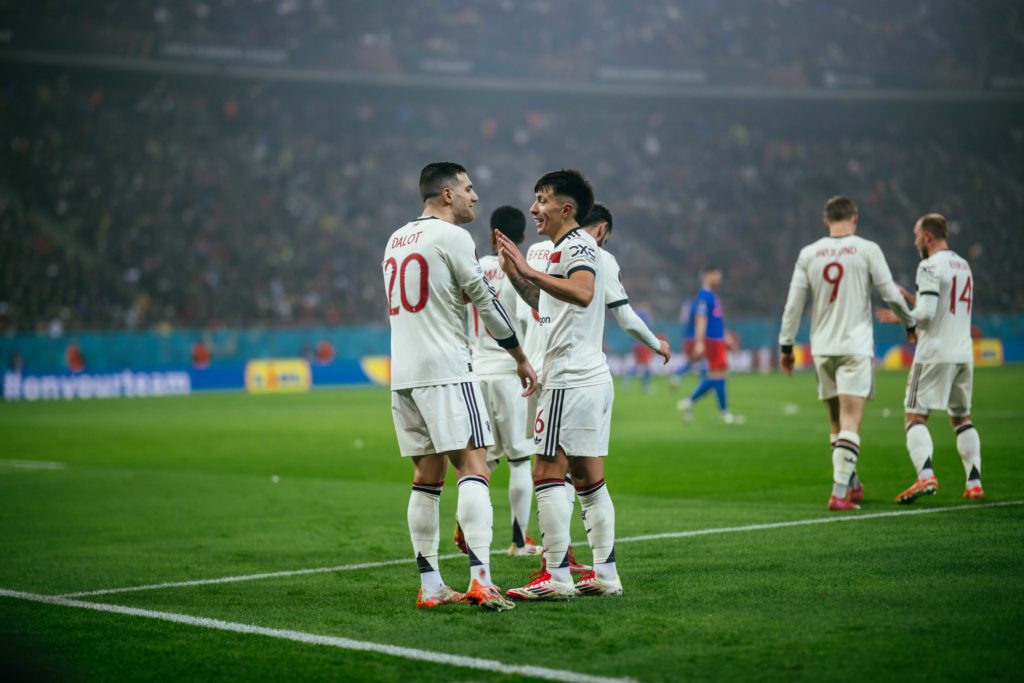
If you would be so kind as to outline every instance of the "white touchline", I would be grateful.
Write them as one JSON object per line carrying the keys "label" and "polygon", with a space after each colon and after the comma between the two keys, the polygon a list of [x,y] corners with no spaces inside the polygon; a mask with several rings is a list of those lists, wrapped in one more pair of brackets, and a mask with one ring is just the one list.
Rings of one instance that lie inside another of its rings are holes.
{"label": "white touchline", "polygon": [[[1024,505],[1024,500],[1008,501],[906,510],[858,515],[845,515],[731,527],[713,528],[616,538],[616,544],[762,530],[820,524],[854,522],[873,519],[948,512],[965,511],[987,508],[1019,506]],[[396,559],[355,564],[281,571],[206,579],[201,579],[84,591],[64,594],[58,597],[69,598],[94,596],[161,589],[237,582],[323,573],[350,571],[414,563],[413,559]],[[440,561],[462,557],[458,552],[439,556]],[[504,549],[494,549],[498,552]]]}
{"label": "white touchline", "polygon": [[8,469],[21,471],[34,470],[62,470],[67,468],[66,464],[62,462],[12,459],[0,459],[0,470]]}
{"label": "white touchline", "polygon": [[152,619],[198,627],[245,634],[257,635],[308,644],[328,646],[342,649],[375,653],[407,659],[505,674],[514,674],[548,680],[572,683],[631,683],[632,679],[601,677],[568,671],[528,665],[511,664],[499,661],[444,653],[386,644],[284,629],[279,629],[174,613],[111,604],[97,603],[16,591],[0,588],[0,597],[4,597],[28,601]]}

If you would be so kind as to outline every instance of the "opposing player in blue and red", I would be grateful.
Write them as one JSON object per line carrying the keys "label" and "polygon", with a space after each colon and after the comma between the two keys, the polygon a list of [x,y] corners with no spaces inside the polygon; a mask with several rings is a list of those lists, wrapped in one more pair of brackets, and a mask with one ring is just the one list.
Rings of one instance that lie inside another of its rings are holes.
{"label": "opposing player in blue and red", "polygon": [[716,266],[706,266],[702,272],[702,287],[691,303],[685,336],[684,352],[691,361],[706,360],[707,372],[698,386],[689,397],[679,402],[678,407],[687,421],[692,420],[692,410],[694,403],[710,391],[715,392],[722,421],[727,424],[738,422],[738,416],[734,416],[728,409],[726,390],[726,380],[728,373],[727,341],[722,304],[716,293],[722,282],[723,276],[722,270]]}

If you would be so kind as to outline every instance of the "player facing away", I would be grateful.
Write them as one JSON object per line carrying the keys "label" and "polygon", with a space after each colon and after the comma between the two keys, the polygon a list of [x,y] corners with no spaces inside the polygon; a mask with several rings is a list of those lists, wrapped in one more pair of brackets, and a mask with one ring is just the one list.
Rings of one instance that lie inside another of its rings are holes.
{"label": "player facing away", "polygon": [[[520,346],[513,324],[477,261],[473,238],[460,226],[473,220],[478,199],[465,169],[456,163],[430,163],[421,171],[419,187],[424,204],[422,215],[395,231],[387,241],[382,265],[391,329],[392,414],[401,454],[413,461],[414,479],[408,509],[408,526],[422,582],[416,605],[421,608],[466,601],[496,610],[514,607],[491,582],[489,563],[493,516],[488,486],[489,472],[486,463],[486,447],[493,444],[491,428],[480,386],[472,371],[470,350],[465,325],[465,300],[472,302],[499,345],[514,357],[517,375],[527,395],[535,389],[536,375]],[[470,563],[470,586],[464,595],[445,586],[438,565],[439,527],[439,501],[449,461],[458,474],[457,517],[465,533]]]}
{"label": "player facing away", "polygon": [[[921,496],[934,494],[939,487],[932,468],[933,444],[927,425],[929,410],[944,410],[948,413],[966,476],[964,498],[979,499],[984,497],[981,481],[981,443],[970,416],[973,378],[973,346],[971,336],[971,312],[974,295],[972,274],[968,262],[948,248],[948,223],[940,214],[927,214],[918,220],[913,230],[915,246],[923,257],[916,274],[917,294],[904,292],[918,326],[917,348],[908,380],[905,399],[906,444],[912,462],[917,472],[915,484],[895,497],[896,503],[909,504]],[[898,322],[890,311],[880,311],[877,316],[881,322]]]}
{"label": "player facing away", "polygon": [[[527,533],[532,504],[533,488],[531,475],[532,437],[524,435],[523,426],[527,419],[527,399],[523,398],[514,358],[501,348],[481,321],[475,305],[469,304],[470,333],[475,374],[479,379],[487,410],[492,420],[495,445],[488,448],[488,468],[493,474],[504,454],[509,464],[509,500],[512,514],[511,529],[512,542],[508,551],[510,556],[538,555],[542,550]],[[524,241],[525,217],[522,211],[512,206],[501,206],[491,214],[488,235],[492,254],[481,257],[480,263],[485,275],[496,291],[498,299],[506,312],[515,312],[519,299],[498,264],[495,232],[500,232],[518,245]],[[456,541],[461,550],[465,548],[464,536],[459,528],[456,532]],[[515,319],[517,335],[523,338],[521,321]]]}
{"label": "player facing away", "polygon": [[859,432],[866,401],[872,394],[874,349],[871,309],[871,290],[872,284],[908,331],[908,339],[914,341],[914,321],[893,279],[884,255],[876,243],[856,236],[858,216],[856,205],[849,198],[838,196],[829,199],[824,208],[824,221],[830,234],[803,248],[795,266],[783,315],[779,341],[781,347],[780,366],[790,376],[794,365],[793,346],[808,293],[811,298],[811,348],[817,379],[819,397],[827,407],[830,421],[833,470],[833,489],[827,505],[829,510],[857,510],[864,494],[856,469],[860,448]]}
{"label": "player facing away", "polygon": [[[714,392],[718,403],[720,418],[724,424],[742,423],[742,418],[731,413],[728,408],[726,385],[728,373],[728,362],[726,334],[722,304],[716,292],[720,288],[723,277],[722,270],[716,266],[706,266],[702,272],[702,287],[692,302],[688,320],[692,326],[692,345],[684,349],[691,361],[707,359],[707,373],[702,376],[702,381],[689,397],[680,401],[677,406],[686,421],[692,420],[693,404],[710,391]],[[691,334],[689,330],[683,335],[689,339]]]}
{"label": "player facing away", "polygon": [[[604,458],[607,454],[613,398],[612,380],[602,351],[605,305],[604,283],[599,248],[594,238],[580,228],[578,216],[587,216],[593,205],[593,190],[578,170],[562,170],[545,174],[535,185],[535,201],[530,210],[539,232],[553,240],[545,272],[531,268],[512,241],[499,234],[499,261],[517,292],[539,315],[539,322],[547,329],[541,394],[535,425],[534,443],[537,451],[533,472],[540,526],[543,538],[545,566],[526,586],[506,592],[511,598],[529,600],[564,600],[579,595],[621,595],[622,587],[616,568],[614,548],[615,511],[604,478]],[[569,543],[571,509],[566,500],[564,478],[569,473],[581,501],[589,543],[594,555],[594,569],[574,585],[570,574]]]}

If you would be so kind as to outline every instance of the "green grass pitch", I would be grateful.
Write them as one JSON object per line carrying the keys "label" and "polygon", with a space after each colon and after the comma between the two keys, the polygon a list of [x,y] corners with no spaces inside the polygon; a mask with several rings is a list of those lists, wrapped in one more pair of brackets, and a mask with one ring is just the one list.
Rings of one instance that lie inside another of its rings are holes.
{"label": "green grass pitch", "polygon": [[[0,405],[0,588],[44,595],[409,558],[408,563],[365,569],[97,595],[84,600],[616,678],[643,680],[1018,680],[1024,663],[1024,506],[984,507],[961,499],[964,476],[948,422],[938,414],[931,419],[940,492],[915,504],[916,509],[956,507],[956,511],[621,543],[616,552],[626,593],[620,598],[575,600],[564,604],[525,604],[502,614],[462,605],[424,612],[413,609],[418,580],[404,519],[412,467],[397,456],[386,389],[349,389],[298,395],[209,394],[184,398]],[[748,418],[744,426],[719,425],[711,398],[698,405],[695,422],[684,425],[673,407],[680,396],[660,381],[651,395],[618,381],[607,480],[616,505],[618,537],[825,518],[831,466],[824,408],[814,399],[814,379],[805,375],[735,376],[730,383],[731,407]],[[501,680],[501,673],[0,597],[0,656],[47,677],[62,680]],[[982,439],[986,503],[1024,501],[1022,367],[977,371],[974,418]],[[841,516],[903,511],[891,498],[914,480],[900,420],[904,373],[878,373],[876,399],[867,409],[859,469],[868,493],[862,511]],[[507,469],[494,476],[495,547],[509,543]],[[493,555],[494,579],[504,587],[522,584],[537,562]],[[457,496],[452,476],[442,498],[442,554],[455,551],[450,536]],[[446,580],[457,589],[467,584],[466,561],[460,557],[441,562]],[[12,461],[64,462],[65,469],[34,470]],[[586,538],[576,518],[572,538]]]}

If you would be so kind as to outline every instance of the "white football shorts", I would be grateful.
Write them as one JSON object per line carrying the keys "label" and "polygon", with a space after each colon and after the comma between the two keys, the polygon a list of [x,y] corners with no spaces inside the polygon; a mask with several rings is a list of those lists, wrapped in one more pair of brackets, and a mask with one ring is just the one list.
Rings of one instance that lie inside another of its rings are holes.
{"label": "white football shorts", "polygon": [[560,446],[569,457],[600,457],[608,454],[612,408],[614,397],[613,382],[603,384],[576,388],[558,389],[544,389],[538,405],[535,421],[534,449],[537,454],[554,456]]}
{"label": "white football shorts", "polygon": [[488,460],[498,460],[503,454],[512,461],[530,458],[533,453],[531,438],[522,433],[527,414],[527,399],[522,396],[523,389],[517,375],[479,378],[480,384],[486,407],[492,421],[494,436],[494,445],[488,449]]}
{"label": "white football shorts", "polygon": [[405,457],[434,454],[465,449],[472,438],[474,447],[488,447],[494,444],[491,426],[484,399],[478,381],[455,384],[418,387],[392,391],[392,414],[401,455]]}
{"label": "white football shorts", "polygon": [[819,399],[826,400],[842,395],[869,398],[873,398],[873,359],[869,356],[812,356],[816,373]]}
{"label": "white football shorts", "polygon": [[970,414],[973,382],[973,363],[914,363],[909,373],[904,403],[906,412],[916,414],[926,415],[931,410],[946,410],[950,416],[962,417]]}

